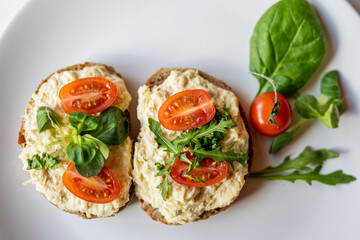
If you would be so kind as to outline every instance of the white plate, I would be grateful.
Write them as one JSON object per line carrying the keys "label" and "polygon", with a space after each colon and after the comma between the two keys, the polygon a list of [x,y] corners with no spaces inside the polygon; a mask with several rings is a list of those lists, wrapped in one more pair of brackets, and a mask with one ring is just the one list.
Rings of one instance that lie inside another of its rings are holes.
{"label": "white plate", "polygon": [[[113,66],[122,74],[133,97],[131,117],[134,128],[133,137],[137,137],[138,123],[136,116],[137,90],[156,69],[163,67],[195,67],[218,77],[231,86],[240,98],[247,111],[258,87],[257,80],[248,74],[249,56],[249,40],[255,24],[260,17],[275,1],[264,0],[240,1],[217,1],[197,0],[157,1],[65,0],[61,1],[37,0],[28,2],[8,28],[0,42],[0,108],[2,113],[0,125],[1,140],[0,223],[1,239],[99,239],[104,236],[110,239],[156,239],[160,238],[175,239],[217,239],[221,238],[242,239],[360,239],[360,180],[347,185],[329,186],[316,183],[310,186],[303,182],[266,182],[250,180],[242,191],[240,199],[228,210],[205,221],[174,227],[152,221],[141,209],[135,199],[124,211],[112,218],[87,221],[59,210],[50,204],[32,185],[21,186],[28,178],[18,157],[21,149],[16,143],[24,108],[40,81],[56,70],[66,66],[87,61],[102,62]],[[347,107],[346,111],[341,117],[340,127],[333,131],[315,121],[305,129],[292,145],[278,155],[268,156],[267,151],[270,141],[254,132],[255,150],[254,169],[281,162],[285,155],[299,153],[307,144],[316,148],[333,148],[341,153],[341,158],[332,160],[325,164],[324,173],[343,168],[346,173],[360,177],[359,116],[360,18],[345,1],[312,1],[326,28],[329,41],[328,57],[302,93],[319,94],[319,79],[327,70],[338,69],[341,74],[341,83]]]}

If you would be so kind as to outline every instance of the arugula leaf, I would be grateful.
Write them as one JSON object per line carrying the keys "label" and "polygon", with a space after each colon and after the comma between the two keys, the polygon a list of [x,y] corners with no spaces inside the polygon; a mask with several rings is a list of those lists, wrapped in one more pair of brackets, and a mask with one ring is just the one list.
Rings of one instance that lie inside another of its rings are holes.
{"label": "arugula leaf", "polygon": [[319,174],[319,172],[320,168],[319,168],[315,170],[307,173],[300,173],[299,171],[295,171],[292,173],[288,175],[280,175],[258,176],[253,176],[249,175],[253,178],[260,178],[266,180],[282,180],[289,181],[294,183],[297,180],[301,180],[306,181],[310,186],[312,181],[316,181],[320,182],[324,184],[331,185],[342,184],[349,183],[356,180],[356,178],[350,175],[345,174],[340,170],[331,173],[326,175],[323,175]]}
{"label": "arugula leaf", "polygon": [[[162,133],[160,123],[150,118],[148,120],[150,130],[154,133],[156,142],[167,152],[171,153],[174,155],[167,159],[164,164],[159,163],[155,163],[158,173],[154,176],[165,176],[162,182],[156,187],[163,190],[161,192],[165,201],[170,191],[170,188],[168,182],[170,172],[177,158],[181,161],[187,162],[190,168],[186,171],[185,176],[196,181],[202,182],[202,180],[193,177],[187,174],[193,169],[200,166],[202,160],[207,157],[213,158],[219,165],[223,161],[227,161],[234,169],[234,162],[237,161],[245,167],[247,167],[246,162],[248,155],[244,153],[235,153],[233,148],[226,152],[221,152],[221,142],[226,135],[228,129],[237,126],[237,122],[230,120],[230,114],[229,109],[224,106],[224,113],[217,110],[214,119],[210,122],[198,128],[181,132],[181,137],[177,137],[172,141],[168,140]],[[196,158],[191,161],[187,158],[185,153],[181,153],[184,147],[189,147],[191,153],[197,154]]]}
{"label": "arugula leaf", "polygon": [[[292,160],[288,155],[285,159],[284,162],[279,165],[275,167],[269,167],[262,170],[250,173],[250,177],[253,178],[268,180],[284,180],[294,182],[297,180],[301,180],[305,181],[311,185],[311,181],[317,181],[325,184],[332,185],[344,183],[348,183],[357,179],[350,175],[345,174],[340,170],[333,172],[329,174],[325,175],[320,174],[320,171],[323,165],[326,160],[339,157],[339,154],[331,150],[323,149],[315,151],[312,150],[307,146],[300,155]],[[288,174],[289,170],[296,170],[292,172],[293,173]]]}
{"label": "arugula leaf", "polygon": [[[287,97],[295,95],[307,82],[316,70],[324,58],[326,51],[326,40],[324,32],[320,22],[314,10],[306,0],[283,0],[278,2],[268,9],[262,16],[257,23],[250,41],[250,71],[262,74],[275,80],[279,92],[283,94]],[[271,84],[261,77],[256,76],[260,84],[259,90],[257,95],[272,90]]]}
{"label": "arugula leaf", "polygon": [[212,150],[221,147],[221,141],[225,138],[228,129],[232,128],[237,126],[237,123],[231,119],[230,114],[230,109],[223,106],[224,113],[223,113],[216,109],[216,114],[210,123],[203,125],[198,128],[190,130],[186,133],[185,131],[181,132],[181,138],[177,137],[172,143],[176,145],[180,145],[193,148],[191,149],[201,149]]}
{"label": "arugula leaf", "polygon": [[54,111],[50,108],[45,106],[41,106],[37,111],[36,119],[37,121],[38,128],[40,133],[47,129],[49,129],[53,128],[53,124],[60,128],[61,130],[61,126],[56,116]]}
{"label": "arugula leaf", "polygon": [[155,137],[155,141],[159,144],[160,147],[164,147],[165,149],[165,151],[175,154],[179,152],[179,149],[177,145],[172,144],[170,140],[169,140],[163,135],[161,130],[160,123],[150,118],[149,117],[148,122],[150,130],[154,133]]}
{"label": "arugula leaf", "polygon": [[212,158],[216,161],[219,166],[223,160],[224,161],[228,162],[233,169],[234,169],[234,162],[239,162],[244,168],[248,168],[246,162],[248,158],[248,154],[241,152],[235,153],[233,148],[226,152],[221,152],[220,148],[217,149],[209,151],[207,151],[203,149],[198,149],[190,150],[191,153],[194,154],[201,159],[208,157]]}
{"label": "arugula leaf", "polygon": [[290,155],[286,157],[283,163],[276,167],[269,167],[257,172],[252,172],[252,174],[257,175],[261,175],[265,174],[274,173],[290,170],[311,170],[311,169],[308,164],[312,165],[319,166],[323,164],[325,160],[339,157],[339,155],[335,152],[331,150],[323,149],[322,149],[315,151],[311,150],[310,147],[306,147],[299,156],[293,159],[290,159]]}
{"label": "arugula leaf", "polygon": [[27,170],[33,170],[31,169],[39,170],[44,169],[42,168],[47,167],[51,169],[52,170],[54,170],[58,168],[59,160],[59,156],[53,157],[47,153],[43,153],[41,157],[37,154],[32,156],[31,159],[27,159],[28,165]]}

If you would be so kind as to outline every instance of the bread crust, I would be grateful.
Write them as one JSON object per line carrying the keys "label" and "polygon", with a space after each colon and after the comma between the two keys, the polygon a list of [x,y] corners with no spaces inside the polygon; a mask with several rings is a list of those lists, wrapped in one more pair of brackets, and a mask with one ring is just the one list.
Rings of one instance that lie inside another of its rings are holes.
{"label": "bread crust", "polygon": [[[41,82],[35,91],[37,94],[42,85],[48,81],[55,73],[60,73],[66,71],[78,71],[84,69],[85,67],[89,67],[93,66],[100,65],[104,66],[107,71],[112,74],[116,74],[118,77],[122,78],[120,74],[116,72],[114,68],[110,66],[103,64],[91,62],[86,62],[83,64],[77,64],[60,69],[50,75],[45,79]],[[24,124],[24,120],[23,118],[21,127],[18,136],[18,143],[23,149],[26,145],[25,133]],[[90,217],[87,216],[84,212],[78,211],[72,211],[62,210],[64,211],[72,214],[76,214],[84,219],[88,219],[99,218],[101,217],[94,215],[90,215]],[[133,197],[135,191],[134,190],[134,186],[133,183],[130,187],[129,192],[129,201],[122,207],[115,213],[117,213],[125,209],[131,201]],[[131,126],[130,125],[130,113],[127,109],[124,112],[129,121],[129,136],[131,136],[130,133]],[[28,110],[28,107],[33,100],[33,98],[31,98],[26,108],[25,112],[29,111]],[[58,206],[49,201],[52,204],[58,208],[60,208]],[[43,193],[42,195],[46,198],[46,197]]]}
{"label": "bread crust", "polygon": [[[149,86],[151,90],[155,86],[161,85],[166,79],[170,75],[171,71],[177,71],[184,72],[187,70],[193,68],[172,68],[168,69],[160,69],[155,72],[147,81],[145,85]],[[167,222],[164,216],[159,212],[158,208],[152,207],[150,203],[145,202],[142,198],[138,197],[140,203],[142,208],[153,220],[169,225],[181,225]],[[239,108],[242,119],[249,136],[249,151],[248,149],[249,158],[247,162],[249,172],[252,164],[253,149],[252,148],[252,141],[245,115],[245,113],[240,103],[239,104]],[[230,87],[220,80],[202,71],[198,70],[199,75],[213,84],[221,88],[232,91]],[[204,220],[225,210],[231,206],[236,200],[236,199],[231,203],[224,207],[211,210],[203,212],[195,221]],[[249,173],[244,178],[247,180]]]}

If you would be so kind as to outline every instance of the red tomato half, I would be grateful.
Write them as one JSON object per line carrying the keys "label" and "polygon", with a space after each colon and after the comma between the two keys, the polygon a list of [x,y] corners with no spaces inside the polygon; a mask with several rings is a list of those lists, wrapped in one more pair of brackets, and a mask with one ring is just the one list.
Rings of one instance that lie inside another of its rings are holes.
{"label": "red tomato half", "polygon": [[279,135],[287,130],[291,123],[292,117],[291,107],[288,101],[282,94],[278,93],[278,100],[280,104],[280,109],[277,116],[274,117],[274,118],[278,126],[278,128],[275,124],[271,124],[268,120],[271,112],[274,105],[273,99],[275,99],[275,95],[274,92],[266,92],[261,94],[255,98],[251,105],[250,110],[250,118],[253,125],[256,130],[261,134],[267,136],[275,136]]}
{"label": "red tomato half", "polygon": [[62,179],[65,186],[71,193],[80,198],[86,201],[94,203],[108,203],[113,201],[120,195],[121,191],[121,185],[118,179],[114,173],[110,169],[105,166],[98,175],[88,178],[81,176],[77,171],[75,167],[74,163],[70,162],[67,169],[63,175]]}
{"label": "red tomato half", "polygon": [[[194,169],[188,173],[191,177],[200,179],[204,181],[204,183],[199,182],[191,179],[185,176],[185,171],[189,168],[189,164],[178,159],[177,158],[171,170],[170,175],[173,180],[179,184],[191,187],[203,187],[212,185],[217,183],[224,179],[226,176],[228,169],[227,163],[224,161],[219,165],[211,158],[205,158],[201,163],[200,167]],[[187,150],[186,155],[189,160],[193,160],[197,155],[192,155]]]}
{"label": "red tomato half", "polygon": [[210,95],[204,90],[197,89],[195,90],[188,90],[180,92],[168,98],[162,105],[159,110],[158,114],[158,118],[161,125],[167,129],[177,131],[182,131],[196,128],[205,124],[212,120],[214,116],[216,111],[211,99]]}
{"label": "red tomato half", "polygon": [[76,80],[69,83],[62,87],[59,92],[59,97],[61,101],[61,105],[65,113],[69,114],[73,112],[82,112],[92,114],[96,113],[101,112],[110,106],[115,100],[117,96],[118,92],[116,85],[112,82],[104,78],[96,77],[89,77]]}

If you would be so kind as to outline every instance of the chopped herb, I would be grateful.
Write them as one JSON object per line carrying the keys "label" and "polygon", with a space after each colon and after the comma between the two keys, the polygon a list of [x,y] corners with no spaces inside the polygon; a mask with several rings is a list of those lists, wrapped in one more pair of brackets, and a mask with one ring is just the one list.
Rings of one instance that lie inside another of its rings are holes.
{"label": "chopped herb", "polygon": [[32,159],[27,159],[28,165],[27,170],[40,170],[44,168],[45,167],[49,168],[52,170],[54,170],[58,168],[59,160],[59,156],[53,157],[47,153],[43,153],[41,157],[40,156],[39,154],[34,155],[30,158]]}

